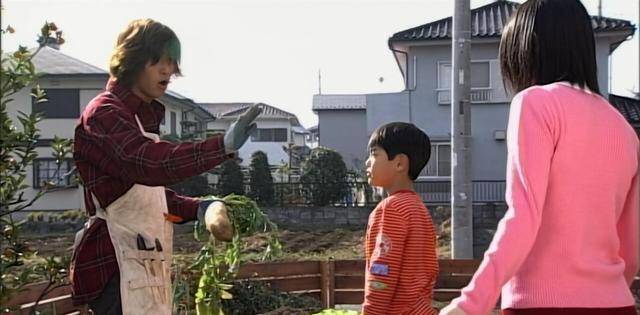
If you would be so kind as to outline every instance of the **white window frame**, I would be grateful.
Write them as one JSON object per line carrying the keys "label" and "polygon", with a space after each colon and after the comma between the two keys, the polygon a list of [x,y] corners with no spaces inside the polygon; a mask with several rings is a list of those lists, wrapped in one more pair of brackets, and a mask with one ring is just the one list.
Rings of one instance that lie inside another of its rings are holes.
{"label": "white window frame", "polygon": [[[65,164],[65,167],[60,166],[59,172],[56,179],[55,184],[53,187],[58,188],[71,188],[79,186],[71,174],[66,178],[61,178],[73,169],[73,160],[68,158],[61,162]],[[42,189],[46,186],[43,182],[50,180],[50,177],[45,178],[41,178],[40,175],[41,170],[40,167],[40,162],[56,163],[54,158],[35,158],[32,165],[33,175],[33,188]],[[48,167],[47,170],[51,170]]]}
{"label": "white window frame", "polygon": [[[439,167],[439,155],[438,153],[440,149],[439,147],[442,146],[449,146],[451,151],[451,142],[449,141],[439,141],[437,142],[431,142],[431,145],[434,146],[438,147],[436,151],[435,152],[431,152],[430,161],[430,162],[435,159],[436,171],[438,171]],[[430,175],[424,176],[426,175],[419,175],[418,180],[448,180],[452,177],[450,176]],[[425,165],[425,169],[422,170],[421,173],[427,168],[427,165]],[[450,156],[450,163],[452,163],[451,158]]]}
{"label": "white window frame", "polygon": [[[452,102],[441,102],[439,96],[441,92],[451,91],[451,87],[447,88],[441,88],[441,69],[443,65],[447,65],[452,66],[452,61],[441,60],[437,62],[437,77],[436,98],[438,104],[449,104]],[[477,59],[475,60],[471,60],[471,63],[487,63],[489,66],[489,86],[485,87],[471,87],[471,91],[480,91],[487,90],[492,91],[494,88],[492,84],[494,78],[494,74],[491,68],[491,62],[497,59]],[[487,101],[472,101],[472,103],[493,103],[493,96]]]}

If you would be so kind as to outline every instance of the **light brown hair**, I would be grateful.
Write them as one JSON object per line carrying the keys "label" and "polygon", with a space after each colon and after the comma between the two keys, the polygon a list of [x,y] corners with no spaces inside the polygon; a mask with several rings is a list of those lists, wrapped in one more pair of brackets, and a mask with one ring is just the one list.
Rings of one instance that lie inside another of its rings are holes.
{"label": "light brown hair", "polygon": [[125,30],[119,34],[116,45],[112,54],[109,68],[111,76],[117,79],[117,81],[127,87],[131,87],[138,76],[148,63],[155,64],[164,56],[169,57],[176,65],[176,75],[182,74],[179,67],[180,59],[180,43],[175,33],[168,27],[151,19],[138,19],[129,23]]}

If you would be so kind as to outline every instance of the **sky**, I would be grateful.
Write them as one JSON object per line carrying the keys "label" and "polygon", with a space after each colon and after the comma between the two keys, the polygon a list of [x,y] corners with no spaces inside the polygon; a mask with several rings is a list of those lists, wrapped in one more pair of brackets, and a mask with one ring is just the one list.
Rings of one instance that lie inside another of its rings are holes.
{"label": "sky", "polygon": [[[263,102],[296,114],[306,128],[317,124],[317,117],[311,110],[313,95],[319,92],[319,70],[323,94],[350,94],[396,92],[403,90],[402,76],[387,44],[387,39],[394,33],[453,15],[453,0],[167,0],[93,0],[3,0],[1,27],[12,26],[17,33],[2,36],[2,51],[16,50],[18,45],[35,46],[37,34],[44,21],[54,21],[63,32],[66,42],[61,48],[62,52],[106,70],[116,37],[132,19],[152,18],[169,26],[176,32],[182,43],[182,77],[175,80],[169,88],[198,102]],[[611,61],[611,92],[630,97],[632,90],[638,90],[640,37],[637,30],[633,39],[624,43],[613,53]],[[639,0],[602,0],[604,16],[630,20],[638,26]],[[582,0],[591,15],[597,15],[598,0]],[[472,9],[494,0],[470,0]]]}

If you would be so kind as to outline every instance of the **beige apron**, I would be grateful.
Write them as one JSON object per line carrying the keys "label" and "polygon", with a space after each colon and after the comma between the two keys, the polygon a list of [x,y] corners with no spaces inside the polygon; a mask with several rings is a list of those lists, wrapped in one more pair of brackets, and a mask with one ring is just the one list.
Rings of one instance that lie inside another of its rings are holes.
{"label": "beige apron", "polygon": [[[120,287],[123,315],[136,314],[171,314],[172,308],[171,279],[171,265],[173,241],[173,227],[171,222],[165,220],[164,214],[168,212],[165,191],[165,187],[161,186],[152,187],[138,184],[134,184],[126,193],[111,204],[105,210],[100,208],[94,196],[94,202],[96,206],[96,216],[106,221],[111,240],[115,250],[120,272]],[[144,136],[158,143],[159,135],[145,132],[137,116],[136,120],[140,129]],[[159,242],[162,251],[157,250]]]}

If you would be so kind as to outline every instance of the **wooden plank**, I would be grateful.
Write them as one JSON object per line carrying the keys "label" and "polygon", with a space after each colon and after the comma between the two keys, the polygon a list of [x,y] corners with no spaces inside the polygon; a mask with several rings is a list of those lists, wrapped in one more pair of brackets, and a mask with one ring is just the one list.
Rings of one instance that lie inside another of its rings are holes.
{"label": "wooden plank", "polygon": [[313,276],[309,277],[284,278],[265,280],[259,280],[268,283],[270,287],[276,290],[283,292],[299,291],[312,290],[318,290],[320,287],[320,281],[321,281],[319,276]]}
{"label": "wooden plank", "polygon": [[[73,306],[71,296],[72,295],[68,294],[55,297],[40,301],[35,309],[40,312],[44,312],[46,314],[50,313],[61,314],[67,314],[79,311],[84,308],[81,306]],[[32,303],[23,304],[20,311],[12,314],[31,314],[32,311],[35,304],[35,302],[30,302]]]}
{"label": "wooden plank", "polygon": [[364,275],[355,275],[353,276],[336,276],[335,279],[335,288],[338,289],[363,289],[364,287],[365,279]]}
{"label": "wooden plank", "polygon": [[283,277],[301,275],[320,275],[320,262],[316,261],[305,261],[307,262],[262,263],[242,265],[238,274],[237,279],[265,278],[272,277]]}
{"label": "wooden plank", "polygon": [[453,289],[460,289],[464,287],[471,281],[472,275],[454,275],[442,274],[438,276],[437,282],[435,288]]}
{"label": "wooden plank", "polygon": [[365,271],[365,260],[336,260],[335,263],[335,273],[338,275],[363,275]]}
{"label": "wooden plank", "polygon": [[67,298],[55,302],[54,305],[56,312],[55,314],[67,314],[80,311],[83,310],[83,306],[74,306],[70,294]]}
{"label": "wooden plank", "polygon": [[364,301],[364,291],[362,290],[358,290],[354,291],[336,291],[335,294],[335,304],[362,304]]}
{"label": "wooden plank", "polygon": [[[25,304],[35,302],[46,287],[48,283],[38,283],[34,284],[25,286],[24,291],[20,292],[7,303],[7,306],[11,307]],[[57,288],[53,290],[43,297],[41,300],[45,300],[57,297],[63,295],[71,294],[71,285],[66,285]]]}
{"label": "wooden plank", "polygon": [[333,308],[334,305],[335,279],[334,275],[335,267],[334,261],[331,260],[327,261],[323,261],[320,266],[321,272],[321,300],[323,308]]}
{"label": "wooden plank", "polygon": [[439,264],[440,274],[453,274],[451,273],[460,274],[472,274],[476,271],[479,266],[480,262],[479,260],[452,260],[446,259],[448,260],[439,260]]}

